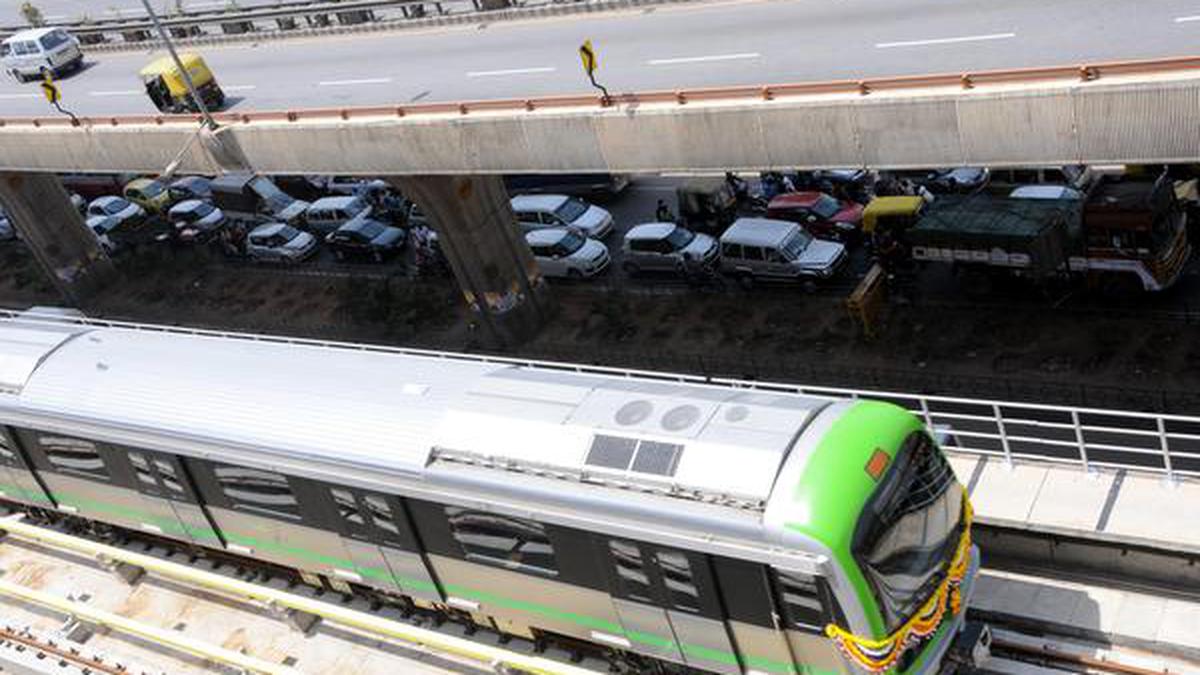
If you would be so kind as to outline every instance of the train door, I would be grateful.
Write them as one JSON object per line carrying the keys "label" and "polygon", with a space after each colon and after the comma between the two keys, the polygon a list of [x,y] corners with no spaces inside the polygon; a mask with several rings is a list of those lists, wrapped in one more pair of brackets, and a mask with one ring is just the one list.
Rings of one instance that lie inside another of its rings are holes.
{"label": "train door", "polygon": [[435,602],[443,601],[440,592],[430,573],[410,522],[404,504],[400,498],[353,488],[328,486],[329,493],[336,506],[338,530],[347,553],[357,570],[334,573],[348,579],[393,591],[397,589],[409,596]]}
{"label": "train door", "polygon": [[19,446],[7,429],[0,429],[0,497],[23,503],[28,505],[41,507],[54,506],[54,503]]}
{"label": "train door", "polygon": [[135,487],[142,496],[149,517],[140,526],[145,531],[191,542],[199,545],[224,546],[219,534],[200,504],[195,491],[181,463],[175,456],[140,450],[124,449],[132,469]]}
{"label": "train door", "polygon": [[592,636],[595,640],[628,648],[634,651],[677,663],[685,662],[662,600],[661,584],[653,568],[653,547],[628,540],[600,538],[597,542],[606,561],[610,583],[610,592],[615,610],[624,631],[624,636],[611,636],[593,630]]}
{"label": "train door", "polygon": [[654,562],[661,581],[668,617],[686,663],[693,668],[720,673],[741,674],[742,669],[730,637],[726,615],[714,579],[709,557],[702,553],[655,547]]}
{"label": "train door", "polygon": [[846,621],[825,579],[798,572],[772,568],[770,575],[780,619],[796,662],[818,671],[836,672],[845,670],[846,665],[834,644],[824,633],[825,627],[832,621],[845,627]]}

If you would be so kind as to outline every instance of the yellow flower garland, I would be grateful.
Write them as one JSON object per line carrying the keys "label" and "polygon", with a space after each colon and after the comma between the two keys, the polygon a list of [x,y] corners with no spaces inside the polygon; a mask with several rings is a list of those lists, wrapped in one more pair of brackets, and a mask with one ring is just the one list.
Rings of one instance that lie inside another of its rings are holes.
{"label": "yellow flower garland", "polygon": [[964,528],[946,577],[927,601],[908,621],[889,636],[878,641],[858,636],[832,623],[826,626],[825,632],[851,661],[874,673],[881,673],[891,668],[909,645],[934,633],[942,622],[948,605],[952,615],[957,614],[961,606],[961,595],[959,587],[969,568],[971,544],[970,532],[973,516],[972,507],[964,494]]}

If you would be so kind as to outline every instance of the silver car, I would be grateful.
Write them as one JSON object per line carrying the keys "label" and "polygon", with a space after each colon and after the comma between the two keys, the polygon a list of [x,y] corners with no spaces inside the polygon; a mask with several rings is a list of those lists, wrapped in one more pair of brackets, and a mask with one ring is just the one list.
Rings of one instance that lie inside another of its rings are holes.
{"label": "silver car", "polygon": [[699,263],[707,265],[715,263],[719,253],[717,241],[711,236],[696,233],[672,223],[646,223],[632,228],[625,234],[622,245],[623,257],[622,267],[628,274],[636,274],[645,271],[682,271],[685,267],[685,257],[689,257]]}
{"label": "silver car", "polygon": [[252,259],[290,264],[300,262],[310,257],[316,252],[318,243],[316,238],[311,234],[282,223],[270,223],[258,227],[249,233],[247,241],[247,253]]}

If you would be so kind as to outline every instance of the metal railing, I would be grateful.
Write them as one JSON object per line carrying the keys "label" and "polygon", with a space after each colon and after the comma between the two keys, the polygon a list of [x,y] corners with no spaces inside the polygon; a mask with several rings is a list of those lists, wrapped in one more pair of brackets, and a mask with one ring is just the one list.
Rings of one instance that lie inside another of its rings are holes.
{"label": "metal railing", "polygon": [[694,384],[720,385],[742,389],[800,394],[819,397],[882,400],[904,407],[947,436],[946,450],[1000,458],[1006,461],[1045,461],[1078,465],[1086,472],[1105,467],[1161,474],[1173,482],[1185,477],[1200,477],[1200,417],[996,400],[929,395],[901,392],[779,383],[506,357],[236,332],[40,314],[5,309],[0,311],[0,319],[13,319],[61,326],[64,322],[77,325],[310,346],[553,369],[563,371]]}
{"label": "metal railing", "polygon": [[[469,101],[245,112],[218,112],[211,115],[218,122],[228,125],[366,120],[438,115],[466,116],[477,113],[505,113],[514,114],[573,109],[605,110],[624,105],[633,106],[656,104],[683,106],[697,102],[769,102],[784,98],[836,94],[868,95],[885,91],[914,91],[932,89],[973,89],[986,85],[1031,84],[1056,81],[1095,81],[1103,77],[1181,73],[1200,70],[1200,56],[1181,57],[1071,65],[993,70],[964,73],[950,73],[823,81],[785,84],[731,86],[613,94],[609,99],[596,94],[566,95],[512,99],[490,99]],[[0,118],[0,128],[16,126],[51,127],[77,126],[96,127],[184,125],[193,126],[201,122],[200,116],[192,114],[168,115],[157,114],[67,118],[61,116]]]}

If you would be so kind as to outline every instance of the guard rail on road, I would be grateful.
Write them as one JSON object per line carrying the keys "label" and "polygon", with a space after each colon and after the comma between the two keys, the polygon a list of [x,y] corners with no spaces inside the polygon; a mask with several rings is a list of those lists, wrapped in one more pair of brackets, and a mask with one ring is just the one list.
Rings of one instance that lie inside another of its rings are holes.
{"label": "guard rail on road", "polygon": [[1168,481],[1200,477],[1200,417],[1042,404],[831,387],[821,387],[607,367],[439,351],[137,323],[99,319],[67,318],[0,308],[0,318],[61,325],[65,322],[86,326],[217,337],[284,344],[316,346],[543,368],[573,372],[656,379],[660,381],[700,384],[715,384],[761,391],[793,393],[821,397],[884,400],[905,408],[921,417],[928,427],[948,435],[944,443],[947,450],[999,457],[1010,463],[1017,459],[1076,464],[1087,472],[1101,467],[1163,474]]}
{"label": "guard rail on road", "polygon": [[[517,114],[582,108],[602,110],[624,105],[632,107],[648,104],[686,105],[693,102],[745,103],[771,101],[783,98],[838,94],[868,95],[876,92],[948,89],[973,89],[987,85],[1030,85],[1048,82],[1074,81],[1091,82],[1103,77],[1174,74],[1200,70],[1200,56],[1179,57],[995,70],[765,85],[716,87],[616,94],[609,98],[591,94],[467,101],[250,112],[219,112],[212,115],[217,122],[232,125],[263,123],[328,122],[434,115],[469,115],[475,113],[502,113]],[[68,118],[60,116],[0,118],[0,127],[13,126],[53,127],[84,126],[196,125],[203,120],[195,114],[165,115],[159,114]]]}
{"label": "guard rail on road", "polygon": [[[288,2],[244,9],[220,9],[160,14],[161,22],[180,46],[223,43],[249,39],[296,37],[426,26],[463,21],[516,19],[555,14],[596,11],[638,5],[697,0],[345,0],[311,0]],[[154,25],[147,16],[79,20],[53,24],[70,30],[89,51],[123,51],[146,48],[161,42]],[[22,26],[0,27],[0,40],[26,27]]]}

